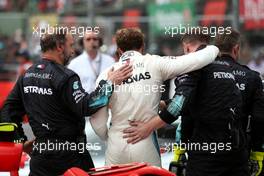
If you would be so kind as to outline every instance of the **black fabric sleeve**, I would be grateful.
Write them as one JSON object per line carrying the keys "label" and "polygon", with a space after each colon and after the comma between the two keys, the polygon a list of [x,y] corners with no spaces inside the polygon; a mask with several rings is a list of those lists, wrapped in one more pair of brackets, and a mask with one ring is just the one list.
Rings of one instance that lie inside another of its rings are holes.
{"label": "black fabric sleeve", "polygon": [[254,82],[256,86],[256,88],[253,97],[252,103],[252,107],[251,116],[252,116],[251,121],[251,128],[252,146],[252,150],[255,151],[259,151],[264,152],[264,95],[262,82],[260,77],[258,76],[257,75]]}
{"label": "black fabric sleeve", "polygon": [[176,84],[175,94],[173,98],[169,104],[168,104],[167,108],[159,113],[160,118],[165,122],[169,124],[173,123],[180,116],[182,112],[186,111],[188,107],[190,104],[192,98],[194,98],[195,92],[197,85],[198,82],[200,78],[201,72],[200,70],[186,74],[180,76],[175,79],[175,86]]}
{"label": "black fabric sleeve", "polygon": [[9,122],[16,123],[18,126],[18,131],[17,129],[18,134],[18,138],[26,140],[22,127],[23,116],[26,114],[22,99],[22,92],[21,87],[22,81],[22,77],[19,77],[14,87],[8,96],[5,102],[1,112],[1,117],[0,122]]}
{"label": "black fabric sleeve", "polygon": [[73,75],[75,76],[70,77],[66,83],[64,85],[62,89],[63,100],[65,101],[64,103],[73,113],[79,117],[83,117],[92,115],[93,114],[98,111],[101,107],[103,107],[107,105],[112,94],[113,89],[113,85],[104,80],[101,80],[98,87],[90,94],[86,93],[81,84],[80,79],[77,75]]}

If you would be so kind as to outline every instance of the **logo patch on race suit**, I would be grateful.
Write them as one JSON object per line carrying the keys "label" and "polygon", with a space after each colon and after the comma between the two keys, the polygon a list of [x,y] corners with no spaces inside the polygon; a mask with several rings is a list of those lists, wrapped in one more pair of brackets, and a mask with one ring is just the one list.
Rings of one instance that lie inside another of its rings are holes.
{"label": "logo patch on race suit", "polygon": [[45,67],[45,65],[44,64],[41,64],[37,65],[37,68],[42,69],[46,68]]}
{"label": "logo patch on race suit", "polygon": [[73,88],[74,90],[79,89],[78,81],[75,81],[73,84]]}
{"label": "logo patch on race suit", "polygon": [[41,95],[52,95],[53,93],[52,89],[50,88],[46,88],[34,86],[25,86],[27,87],[22,87],[24,88],[24,92],[25,94],[32,93],[38,94]]}
{"label": "logo patch on race suit", "polygon": [[120,59],[122,64],[130,64],[130,61],[131,57],[132,57],[136,54],[132,51],[128,51],[124,53],[123,54]]}
{"label": "logo patch on race suit", "polygon": [[122,64],[126,64],[129,65],[130,63],[130,58],[127,58],[126,60],[122,62]]}

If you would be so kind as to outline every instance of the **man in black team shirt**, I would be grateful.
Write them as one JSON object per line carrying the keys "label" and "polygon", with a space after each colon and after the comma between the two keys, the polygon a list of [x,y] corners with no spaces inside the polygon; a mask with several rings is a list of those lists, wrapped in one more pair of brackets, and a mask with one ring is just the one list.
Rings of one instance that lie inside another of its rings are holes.
{"label": "man in black team shirt", "polygon": [[242,110],[243,114],[242,119],[243,130],[247,132],[248,151],[250,152],[250,171],[252,175],[256,176],[260,175],[264,175],[263,169],[264,145],[264,98],[263,87],[261,79],[259,73],[252,70],[245,66],[238,63],[240,46],[240,35],[238,31],[232,29],[232,33],[230,35],[224,34],[220,34],[216,36],[215,43],[219,48],[222,54],[221,56],[221,60],[225,61],[230,65],[234,75],[236,79],[236,85],[240,90],[242,94],[243,102]]}
{"label": "man in black team shirt", "polygon": [[[185,144],[188,155],[187,171],[186,176],[215,175],[219,176],[230,175],[245,176],[249,175],[248,168],[245,134],[242,129],[242,120],[241,115],[242,97],[240,92],[236,85],[235,78],[230,63],[217,57],[216,61],[200,70],[187,74],[181,76],[176,79],[177,86],[173,99],[169,102],[167,106],[158,116],[143,124],[140,123],[131,125],[138,125],[137,128],[131,127],[125,131],[129,137],[128,142],[134,143],[143,138],[152,131],[162,126],[166,123],[172,123],[182,114],[182,139]],[[207,36],[191,33],[193,34],[185,34],[182,39],[183,46],[185,52],[193,52],[198,49],[202,48],[206,40],[201,40]],[[181,149],[177,148],[177,156],[183,153]]]}
{"label": "man in black team shirt", "polygon": [[126,65],[115,71],[109,71],[107,80],[101,80],[100,85],[95,91],[90,94],[86,93],[82,87],[80,80],[77,74],[65,67],[73,53],[73,48],[74,40],[72,35],[62,30],[57,33],[49,33],[42,36],[40,40],[40,44],[42,52],[42,59],[28,69],[17,81],[15,86],[6,100],[2,111],[1,122],[12,122],[17,124],[21,130],[21,123],[23,115],[27,114],[29,117],[29,122],[36,137],[32,147],[32,142],[24,144],[25,150],[29,148],[30,144],[33,149],[30,162],[30,176],[55,176],[63,174],[66,170],[72,167],[78,167],[88,171],[90,167],[94,167],[93,162],[86,147],[84,128],[85,124],[84,117],[93,114],[99,109],[107,104],[113,90],[113,84],[120,84],[131,75],[132,66]]}

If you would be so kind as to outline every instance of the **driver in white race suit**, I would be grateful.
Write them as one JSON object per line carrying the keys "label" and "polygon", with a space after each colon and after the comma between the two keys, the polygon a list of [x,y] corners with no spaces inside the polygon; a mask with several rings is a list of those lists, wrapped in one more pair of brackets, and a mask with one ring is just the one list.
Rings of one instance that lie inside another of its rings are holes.
{"label": "driver in white race suit", "polygon": [[[152,165],[161,166],[161,162],[159,148],[157,141],[156,134],[154,133],[145,139],[135,144],[128,144],[126,140],[123,137],[123,130],[131,125],[128,123],[135,120],[147,121],[158,113],[158,108],[161,94],[164,89],[162,85],[163,81],[170,79],[179,75],[199,69],[214,61],[219,52],[218,48],[214,46],[208,46],[204,49],[187,55],[174,57],[159,57],[161,56],[147,54],[143,56],[144,44],[144,35],[139,29],[133,28],[124,28],[117,31],[116,35],[117,51],[121,56],[118,63],[115,64],[100,75],[98,81],[107,77],[107,70],[120,67],[122,64],[127,63],[133,64],[133,75],[125,81],[119,86],[116,85],[108,107],[102,109],[92,116],[97,118],[91,118],[91,124],[97,134],[101,139],[105,139],[107,142],[106,156],[106,165],[127,163],[134,162],[146,162]],[[110,128],[107,130],[108,110],[109,108],[112,115]]]}

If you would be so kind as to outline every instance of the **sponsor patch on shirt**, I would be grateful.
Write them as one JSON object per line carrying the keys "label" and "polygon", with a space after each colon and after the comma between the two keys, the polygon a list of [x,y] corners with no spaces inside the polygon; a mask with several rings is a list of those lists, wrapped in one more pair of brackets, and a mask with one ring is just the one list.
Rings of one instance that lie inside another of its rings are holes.
{"label": "sponsor patch on shirt", "polygon": [[24,79],[25,78],[30,78],[45,79],[51,79],[52,77],[52,75],[48,73],[25,73]]}
{"label": "sponsor patch on shirt", "polygon": [[123,84],[129,84],[135,82],[141,81],[142,80],[146,80],[151,78],[151,74],[148,72],[144,72],[146,73],[140,73],[132,76],[126,80],[123,81]]}
{"label": "sponsor patch on shirt", "polygon": [[247,74],[243,71],[239,70],[233,70],[233,74],[236,75],[245,77],[244,76]]}
{"label": "sponsor patch on shirt", "polygon": [[217,79],[231,79],[235,80],[235,78],[233,74],[232,73],[224,72],[213,72],[214,78]]}
{"label": "sponsor patch on shirt", "polygon": [[130,57],[133,57],[135,55],[134,51],[128,51],[124,53],[123,54],[120,58],[120,59],[122,63],[123,64],[127,62],[130,62]]}
{"label": "sponsor patch on shirt", "polygon": [[28,94],[29,93],[37,94],[42,95],[52,95],[53,93],[51,88],[44,88],[36,86],[28,86],[24,87],[24,93]]}
{"label": "sponsor patch on shirt", "polygon": [[221,61],[217,60],[213,62],[214,64],[223,65],[229,66],[231,65],[227,62],[225,61]]}
{"label": "sponsor patch on shirt", "polygon": [[80,102],[79,101],[86,95],[80,90],[75,90],[77,91],[74,91],[72,95],[74,98],[74,100],[76,104]]}
{"label": "sponsor patch on shirt", "polygon": [[246,87],[245,83],[236,83],[236,86],[242,91],[244,91]]}

